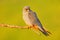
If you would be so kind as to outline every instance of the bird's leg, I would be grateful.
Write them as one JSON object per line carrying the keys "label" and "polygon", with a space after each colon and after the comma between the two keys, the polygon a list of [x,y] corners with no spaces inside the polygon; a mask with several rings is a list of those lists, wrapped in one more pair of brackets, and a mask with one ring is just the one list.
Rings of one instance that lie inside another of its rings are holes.
{"label": "bird's leg", "polygon": [[32,28],[37,29],[36,25],[34,25],[26,27],[29,29]]}
{"label": "bird's leg", "polygon": [[37,25],[33,25],[33,28],[37,30],[38,29]]}
{"label": "bird's leg", "polygon": [[31,28],[36,34],[40,35],[37,25],[33,25]]}

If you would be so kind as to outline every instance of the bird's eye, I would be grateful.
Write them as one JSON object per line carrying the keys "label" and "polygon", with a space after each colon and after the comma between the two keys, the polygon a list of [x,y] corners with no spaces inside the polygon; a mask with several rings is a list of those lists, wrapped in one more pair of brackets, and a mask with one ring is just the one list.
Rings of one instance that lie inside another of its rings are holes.
{"label": "bird's eye", "polygon": [[26,10],[28,10],[27,8]]}

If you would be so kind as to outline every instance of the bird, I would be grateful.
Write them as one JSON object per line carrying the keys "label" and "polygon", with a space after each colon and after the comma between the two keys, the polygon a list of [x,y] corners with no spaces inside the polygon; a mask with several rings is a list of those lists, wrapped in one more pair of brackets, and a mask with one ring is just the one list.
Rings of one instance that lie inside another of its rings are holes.
{"label": "bird", "polygon": [[41,23],[37,16],[36,12],[32,11],[30,8],[30,6],[24,6],[23,9],[23,19],[25,22],[27,26],[28,24],[29,28],[31,28],[41,31],[45,36],[49,36],[49,32],[45,29],[44,28]]}

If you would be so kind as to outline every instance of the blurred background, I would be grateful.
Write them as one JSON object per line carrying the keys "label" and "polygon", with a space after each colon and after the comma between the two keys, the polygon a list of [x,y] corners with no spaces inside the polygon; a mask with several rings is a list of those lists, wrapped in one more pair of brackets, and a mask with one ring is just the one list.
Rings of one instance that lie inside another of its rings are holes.
{"label": "blurred background", "polygon": [[44,36],[40,31],[40,35],[37,35],[36,33],[29,29],[22,29],[12,28],[0,27],[0,40],[60,40],[60,0],[0,0],[0,23],[9,24],[13,25],[26,26],[26,25],[23,20],[22,17],[22,10],[24,6],[30,6],[32,10],[36,12],[39,19],[44,27],[49,30],[49,31],[53,34],[48,37]]}

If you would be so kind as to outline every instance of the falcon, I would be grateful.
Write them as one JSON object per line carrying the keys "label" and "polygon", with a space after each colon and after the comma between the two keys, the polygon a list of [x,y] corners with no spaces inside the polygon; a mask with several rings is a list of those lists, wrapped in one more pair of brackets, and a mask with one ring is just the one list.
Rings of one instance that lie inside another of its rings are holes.
{"label": "falcon", "polygon": [[29,27],[30,28],[31,28],[41,31],[44,35],[48,36],[49,34],[48,30],[47,32],[46,29],[44,29],[42,25],[35,12],[32,11],[29,6],[25,6],[23,9],[23,19],[25,22]]}

